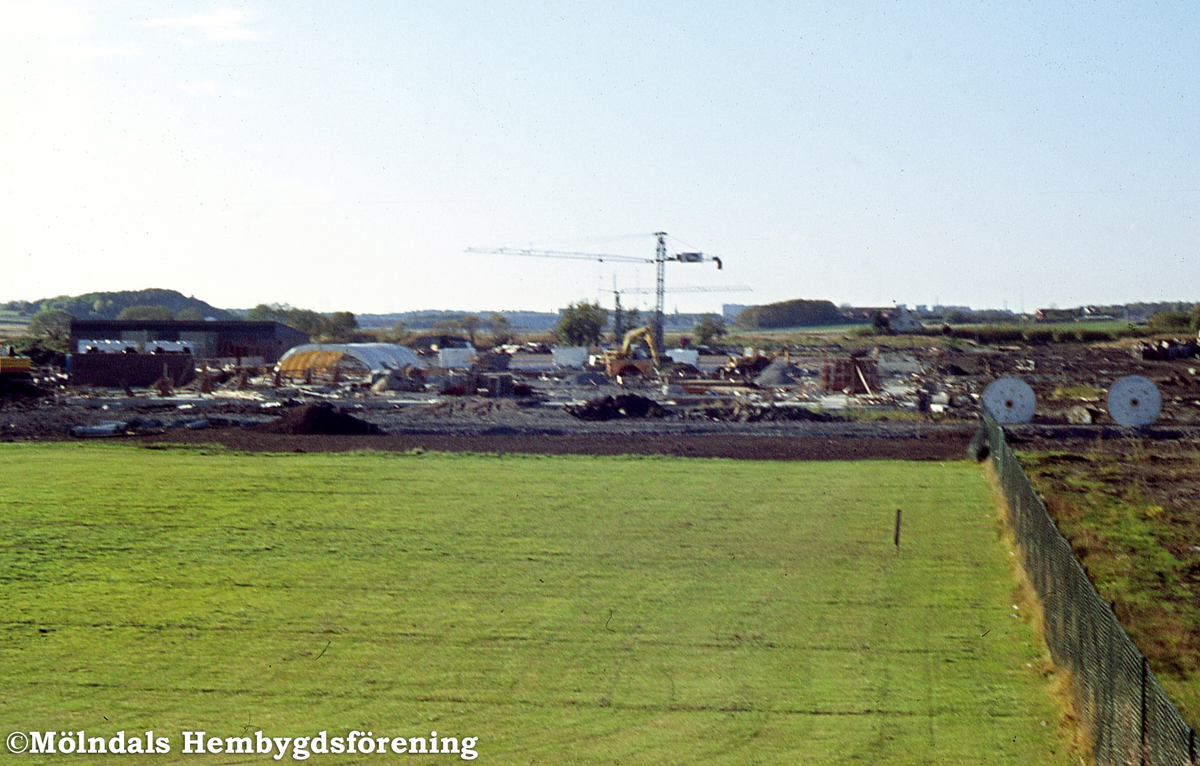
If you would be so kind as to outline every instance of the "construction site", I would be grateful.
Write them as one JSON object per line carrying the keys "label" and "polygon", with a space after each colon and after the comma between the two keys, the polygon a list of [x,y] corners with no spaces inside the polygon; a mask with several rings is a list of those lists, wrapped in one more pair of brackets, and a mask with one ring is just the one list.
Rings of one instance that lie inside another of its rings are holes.
{"label": "construction site", "polygon": [[217,440],[251,448],[280,448],[286,436],[307,437],[307,449],[322,449],[320,437],[349,437],[369,443],[400,439],[414,447],[500,451],[639,451],[638,442],[658,439],[654,452],[796,456],[779,439],[812,440],[812,457],[831,450],[830,437],[845,437],[847,445],[897,456],[962,455],[979,414],[981,397],[993,380],[1014,377],[1026,383],[1037,401],[1029,420],[1010,426],[1015,439],[1067,440],[1133,432],[1105,412],[1104,393],[1113,382],[1128,375],[1144,376],[1161,391],[1161,411],[1135,434],[1149,438],[1191,439],[1191,426],[1200,421],[1200,387],[1194,343],[1002,346],[955,345],[860,348],[783,348],[770,353],[755,349],[657,350],[652,327],[629,332],[623,345],[601,350],[576,346],[529,354],[521,345],[484,353],[469,347],[418,351],[392,343],[297,344],[272,363],[239,364],[229,358],[203,358],[163,340],[114,341],[112,350],[97,351],[98,339],[87,339],[68,365],[73,371],[89,360],[86,383],[60,368],[34,366],[19,358],[5,357],[1,431],[4,440],[94,438]]}
{"label": "construction site", "polygon": [[[692,251],[671,253],[665,232],[657,232],[654,256],[474,247],[470,253],[654,265],[654,307],[645,326],[627,327],[614,275],[612,344],[597,344],[607,315],[595,305],[592,332],[577,345],[509,342],[484,350],[462,338],[431,336],[409,346],[385,342],[310,343],[310,335],[278,321],[225,321],[71,320],[64,366],[38,366],[9,354],[3,372],[2,439],[118,438],[231,440],[285,436],[504,440],[486,448],[504,451],[549,449],[555,438],[583,440],[571,449],[635,450],[638,437],[679,441],[665,450],[688,455],[707,439],[725,445],[711,449],[767,456],[780,449],[778,438],[815,439],[813,457],[831,449],[829,437],[846,437],[859,448],[878,438],[888,456],[916,456],[917,445],[939,443],[944,455],[960,455],[979,415],[981,399],[996,380],[1016,381],[1026,414],[1011,421],[1016,438],[1068,439],[1128,426],[1106,412],[1102,400],[1110,385],[1133,374],[1161,394],[1153,419],[1137,422],[1145,436],[1200,421],[1195,340],[1142,342],[1031,342],[1000,345],[928,333],[902,305],[891,311],[892,331],[907,332],[872,347],[864,334],[813,336],[802,345],[779,342],[770,347],[692,345],[687,336],[668,339],[664,331],[665,296],[674,291],[736,291],[750,289],[720,285],[666,288],[667,265],[688,270],[707,263],[722,269],[722,258]],[[461,442],[438,448],[477,449],[480,445]],[[1028,337],[1051,340],[1048,330]]]}

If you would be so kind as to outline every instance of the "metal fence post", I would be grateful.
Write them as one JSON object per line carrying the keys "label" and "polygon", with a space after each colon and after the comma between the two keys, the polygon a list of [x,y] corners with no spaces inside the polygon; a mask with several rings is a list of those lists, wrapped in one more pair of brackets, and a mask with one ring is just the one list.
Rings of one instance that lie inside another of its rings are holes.
{"label": "metal fence post", "polygon": [[1140,762],[1142,766],[1146,766],[1147,738],[1147,679],[1149,670],[1148,665],[1148,661],[1145,655],[1141,655],[1141,707],[1140,716],[1141,720],[1140,729],[1140,735],[1141,749]]}

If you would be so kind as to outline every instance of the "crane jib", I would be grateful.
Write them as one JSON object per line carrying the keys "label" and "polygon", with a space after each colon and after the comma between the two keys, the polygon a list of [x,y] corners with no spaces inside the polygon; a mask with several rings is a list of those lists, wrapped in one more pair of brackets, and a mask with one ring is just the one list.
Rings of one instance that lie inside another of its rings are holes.
{"label": "crane jib", "polygon": [[482,253],[510,255],[586,260],[602,262],[606,261],[632,263],[654,263],[656,259],[623,255],[560,251],[554,251],[508,248],[469,248],[464,252],[473,253]]}

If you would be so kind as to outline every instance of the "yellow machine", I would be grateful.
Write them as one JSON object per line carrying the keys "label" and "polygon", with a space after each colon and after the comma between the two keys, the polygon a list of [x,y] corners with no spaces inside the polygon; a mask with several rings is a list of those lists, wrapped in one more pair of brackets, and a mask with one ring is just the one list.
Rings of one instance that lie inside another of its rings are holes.
{"label": "yellow machine", "polygon": [[[633,330],[625,334],[621,349],[608,349],[605,353],[605,369],[608,376],[615,379],[619,376],[639,375],[648,378],[655,376],[660,365],[660,360],[655,347],[655,337],[652,328],[647,326]],[[641,341],[648,349],[650,358],[640,355],[641,349],[637,344]]]}
{"label": "yellow machine", "polygon": [[30,358],[17,356],[0,356],[0,375],[28,376],[31,372],[32,366],[32,362]]}

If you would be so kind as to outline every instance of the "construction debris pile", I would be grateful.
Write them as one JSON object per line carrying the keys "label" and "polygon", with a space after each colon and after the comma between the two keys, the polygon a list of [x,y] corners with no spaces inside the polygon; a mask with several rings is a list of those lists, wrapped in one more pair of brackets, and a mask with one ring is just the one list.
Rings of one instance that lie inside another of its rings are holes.
{"label": "construction debris pile", "polygon": [[381,429],[375,424],[362,420],[335,408],[329,402],[315,402],[301,405],[290,409],[276,422],[255,426],[260,430],[270,433],[289,434],[355,435],[380,433]]}
{"label": "construction debris pile", "polygon": [[975,419],[983,389],[1000,376],[1015,376],[1030,384],[1038,399],[1034,423],[1087,424],[1108,423],[1103,401],[1108,385],[1123,375],[1144,375],[1163,391],[1162,423],[1200,423],[1200,371],[1193,343],[1180,341],[1120,346],[1065,345],[984,347],[966,345],[902,349],[808,349],[772,354],[750,349],[729,356],[691,354],[686,362],[642,359],[633,347],[574,366],[555,365],[551,354],[476,354],[470,349],[449,349],[432,364],[425,357],[384,348],[313,348],[285,357],[278,367],[211,367],[198,362],[194,376],[165,375],[146,388],[75,386],[60,371],[34,370],[0,377],[0,439],[118,436],[231,426],[285,434],[453,433],[592,433],[598,428],[625,433],[689,433],[704,429],[786,429],[841,422],[873,423],[882,421],[949,422]]}
{"label": "construction debris pile", "polygon": [[589,421],[605,421],[621,418],[665,417],[667,413],[665,409],[652,399],[634,394],[621,394],[617,396],[607,396],[581,403],[567,405],[566,410],[579,419]]}

